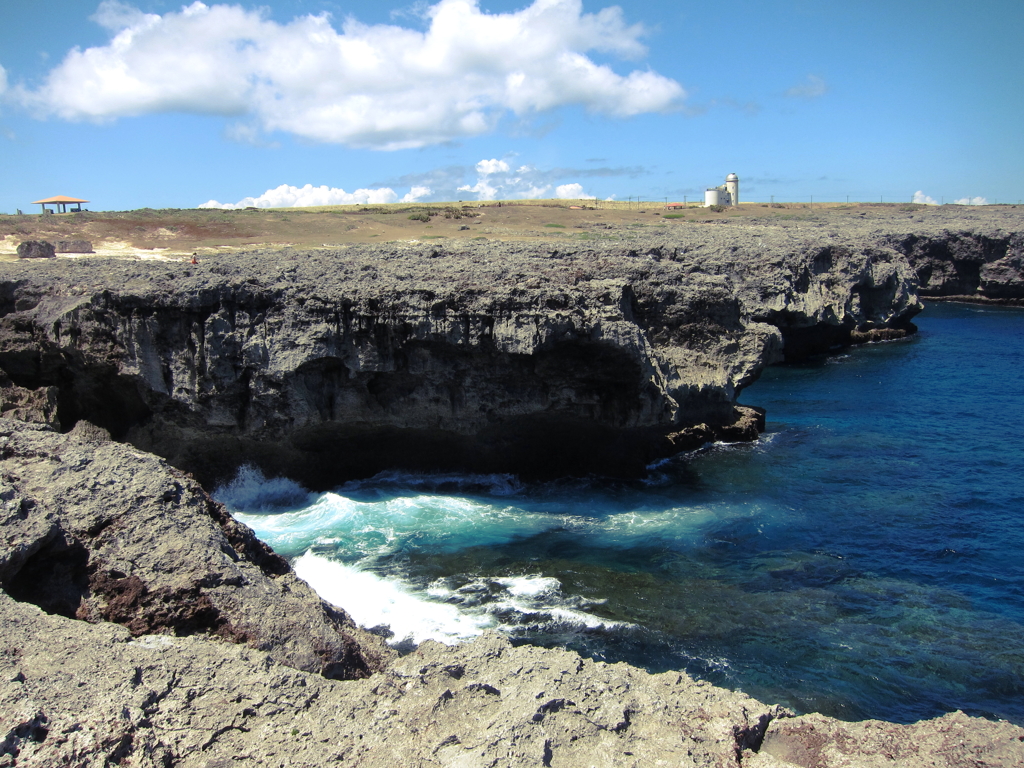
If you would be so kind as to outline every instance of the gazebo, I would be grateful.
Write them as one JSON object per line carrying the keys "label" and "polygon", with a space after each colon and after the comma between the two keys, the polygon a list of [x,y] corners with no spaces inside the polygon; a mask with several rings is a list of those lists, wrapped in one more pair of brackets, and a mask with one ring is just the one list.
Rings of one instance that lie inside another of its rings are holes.
{"label": "gazebo", "polygon": [[71,212],[81,211],[81,204],[91,202],[89,201],[71,197],[59,195],[33,202],[33,204],[41,204],[43,213],[47,212],[46,205],[53,205],[58,208],[60,213],[67,213],[67,205],[75,205]]}

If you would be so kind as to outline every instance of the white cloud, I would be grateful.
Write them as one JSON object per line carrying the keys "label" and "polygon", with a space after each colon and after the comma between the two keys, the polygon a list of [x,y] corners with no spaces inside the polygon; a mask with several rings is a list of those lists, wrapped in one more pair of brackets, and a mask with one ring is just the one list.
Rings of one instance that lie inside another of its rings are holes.
{"label": "white cloud", "polygon": [[811,99],[819,98],[827,93],[828,87],[824,79],[816,75],[810,74],[803,83],[790,88],[785,92],[785,96],[792,98]]}
{"label": "white cloud", "polygon": [[224,135],[232,141],[242,144],[247,144],[258,147],[278,147],[281,145],[277,142],[271,142],[266,140],[257,126],[247,123],[236,122],[225,126]]}
{"label": "white cloud", "polygon": [[409,192],[401,198],[401,202],[406,203],[416,202],[433,194],[432,189],[426,186],[413,186]]}
{"label": "white cloud", "polygon": [[562,199],[595,199],[595,196],[586,194],[582,185],[578,183],[563,184],[556,187],[556,197]]}
{"label": "white cloud", "polygon": [[[530,165],[521,165],[513,172],[510,165],[504,161],[491,159],[478,162],[475,167],[478,177],[474,184],[465,184],[457,188],[457,192],[466,192],[474,194],[478,200],[512,199],[541,199],[550,195],[556,175],[563,175],[567,169],[556,169],[552,171],[542,171]],[[555,186],[555,197],[563,199],[594,199],[593,195],[587,194],[581,184],[573,182]]]}
{"label": "white cloud", "polygon": [[158,23],[160,18],[157,14],[147,14],[129,4],[115,0],[104,0],[90,19],[115,34],[131,27],[142,27]]}
{"label": "white cloud", "polygon": [[497,199],[498,193],[498,188],[487,183],[486,179],[479,179],[475,185],[465,185],[457,187],[459,192],[470,192],[476,195],[478,200],[492,200]]}
{"label": "white cloud", "polygon": [[358,189],[350,194],[339,188],[330,188],[326,186],[314,187],[310,184],[300,187],[283,184],[276,188],[268,190],[258,197],[247,197],[237,203],[220,203],[214,199],[196,207],[204,208],[239,209],[248,207],[267,208],[278,208],[362,204],[380,204],[396,202],[399,198],[391,188],[371,189]]}
{"label": "white cloud", "polygon": [[0,96],[1,98],[7,89],[7,78],[6,71],[3,66],[0,66]]}
{"label": "white cloud", "polygon": [[588,57],[590,51],[631,59],[645,54],[642,25],[627,25],[619,7],[584,14],[581,0],[539,0],[511,14],[481,12],[477,0],[443,0],[425,9],[426,31],[391,25],[364,25],[349,17],[337,32],[327,14],[302,16],[282,25],[265,17],[265,11],[197,2],[165,15],[148,14],[117,0],[104,0],[93,18],[113,34],[108,46],[71,50],[38,90],[16,89],[19,100],[42,114],[73,120],[105,121],[144,113],[179,112],[247,117],[267,132],[284,131],[311,140],[382,149],[418,147],[489,132],[509,110],[521,117],[571,104],[618,117],[676,108],[686,94],[678,82],[648,70],[621,75]]}
{"label": "white cloud", "polygon": [[[213,199],[197,207],[204,208],[291,207],[356,204],[371,204],[455,201],[465,199],[489,200],[502,199],[534,199],[550,197],[553,188],[555,197],[563,199],[595,199],[580,183],[567,180],[576,177],[634,175],[637,169],[582,169],[564,168],[540,169],[528,164],[522,164],[513,171],[508,161],[493,158],[482,160],[471,166],[446,166],[384,182],[377,188],[361,188],[350,193],[342,189],[308,184],[303,187],[284,185],[268,190],[261,195],[245,198],[236,203],[222,203]],[[401,198],[395,189],[410,189]]]}
{"label": "white cloud", "polygon": [[510,171],[510,167],[506,161],[496,159],[484,160],[478,161],[475,167],[477,172],[482,175],[486,175],[494,173],[506,173]]}
{"label": "white cloud", "polygon": [[913,203],[928,205],[939,205],[939,202],[933,198],[924,194],[923,191],[918,190],[913,197]]}
{"label": "white cloud", "polygon": [[978,196],[976,197],[967,197],[954,200],[954,204],[961,205],[988,205],[987,198]]}

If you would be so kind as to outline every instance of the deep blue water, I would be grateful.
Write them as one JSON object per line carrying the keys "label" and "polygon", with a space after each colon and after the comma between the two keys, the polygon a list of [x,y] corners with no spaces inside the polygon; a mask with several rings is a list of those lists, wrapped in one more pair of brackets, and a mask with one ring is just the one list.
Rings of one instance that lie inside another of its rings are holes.
{"label": "deep blue water", "polygon": [[719,445],[660,464],[646,482],[569,481],[530,485],[509,477],[382,476],[323,494],[308,494],[286,480],[268,481],[249,471],[217,495],[280,552],[295,559],[299,574],[366,626],[389,624],[400,647],[431,637],[450,642],[496,627],[518,641],[570,647],[596,658],[627,661],[653,670],[680,669],[768,701],[851,720],[871,717],[906,722],[955,710],[1024,722],[1024,310],[933,304],[918,318],[919,334],[910,340],[870,345],[803,365],[771,368],[741,399],[768,410],[768,431],[756,445]]}

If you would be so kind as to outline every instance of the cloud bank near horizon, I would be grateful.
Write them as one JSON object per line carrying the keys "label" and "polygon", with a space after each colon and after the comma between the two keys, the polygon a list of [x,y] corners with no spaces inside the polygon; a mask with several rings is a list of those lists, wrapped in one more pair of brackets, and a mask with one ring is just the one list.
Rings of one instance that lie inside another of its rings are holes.
{"label": "cloud bank near horizon", "polygon": [[463,200],[534,199],[549,197],[578,200],[595,199],[594,195],[588,194],[582,184],[575,182],[555,184],[549,180],[562,169],[543,171],[529,165],[522,165],[514,170],[505,159],[492,158],[479,161],[472,169],[476,174],[475,182],[463,184],[452,189],[450,183],[439,189],[432,188],[428,183],[412,183],[409,192],[402,197],[390,186],[358,189],[353,192],[324,185],[316,187],[310,184],[300,187],[283,184],[260,195],[247,197],[235,203],[222,203],[211,199],[197,208],[240,209],[249,207],[268,208],[306,207],[336,205],[368,205],[400,202],[407,203]]}
{"label": "cloud bank near horizon", "polygon": [[686,93],[678,82],[649,70],[633,70],[624,76],[590,58],[592,51],[631,60],[645,55],[642,24],[627,25],[621,9],[615,6],[584,14],[581,0],[537,0],[516,13],[481,12],[477,0],[442,0],[422,10],[425,31],[394,25],[365,25],[350,17],[336,31],[328,14],[302,16],[283,24],[268,19],[264,10],[247,10],[239,6],[196,2],[164,15],[149,14],[119,0],[104,0],[92,18],[112,34],[108,45],[70,51],[37,90],[8,85],[8,96],[42,116],[99,122],[152,113],[183,112],[236,118],[241,126],[234,133],[285,132],[309,140],[382,150],[415,148],[487,133],[508,113],[523,117],[569,105],[581,105],[591,112],[617,117],[672,110],[680,105]]}
{"label": "cloud bank near horizon", "polygon": [[[398,202],[400,197],[390,188],[366,189],[358,189],[350,193],[340,188],[335,188],[324,185],[316,187],[310,184],[299,187],[283,184],[254,197],[246,197],[236,203],[221,203],[213,199],[196,207],[201,208],[240,209],[249,207],[268,208],[311,207],[315,206],[384,204]],[[417,200],[417,192],[430,192],[425,188],[414,188],[401,201],[406,202],[413,202]]]}
{"label": "cloud bank near horizon", "polygon": [[[951,204],[960,205],[989,205],[988,201],[986,197],[977,196],[975,197],[966,197],[953,200]],[[917,204],[934,205],[939,206],[940,202],[927,195],[923,191],[919,190],[913,195],[913,202]]]}

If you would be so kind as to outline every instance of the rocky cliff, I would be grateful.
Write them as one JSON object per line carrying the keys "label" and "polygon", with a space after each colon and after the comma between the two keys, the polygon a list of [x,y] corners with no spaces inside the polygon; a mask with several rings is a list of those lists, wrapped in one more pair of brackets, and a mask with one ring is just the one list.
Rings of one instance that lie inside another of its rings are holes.
{"label": "rocky cliff", "polygon": [[753,437],[758,415],[736,412],[735,397],[766,365],[846,344],[912,333],[919,293],[1020,298],[1020,217],[1004,211],[967,220],[913,211],[863,221],[825,217],[696,225],[603,247],[464,243],[248,253],[187,264],[98,259],[59,259],[4,265],[0,277],[0,414],[0,488],[0,766],[106,765],[167,766],[287,765],[644,766],[1000,766],[1024,764],[1024,729],[953,714],[909,726],[800,716],[688,678],[587,661],[569,652],[510,646],[496,635],[453,649],[427,644],[401,659],[295,578],[289,567],[211,499],[186,469],[209,482],[247,459],[320,487],[385,467],[635,472],[650,458],[709,439]]}
{"label": "rocky cliff", "polygon": [[66,430],[83,418],[108,430],[115,438],[160,455],[210,484],[246,461],[320,489],[386,468],[517,472],[529,476],[577,473],[637,475],[650,460],[715,439],[753,439],[761,415],[735,406],[736,394],[769,364],[864,340],[899,337],[913,331],[912,318],[920,309],[915,268],[894,244],[899,233],[846,233],[830,222],[745,222],[695,226],[602,247],[503,243],[395,244],[302,252],[287,250],[227,255],[198,264],[82,259],[9,264],[0,277],[0,366],[19,393],[7,408],[42,390],[56,405],[53,422]]}
{"label": "rocky cliff", "polygon": [[951,222],[938,217],[923,217],[931,226],[907,227],[903,231],[895,230],[882,237],[881,241],[906,257],[917,275],[920,295],[927,298],[946,299],[984,303],[1024,304],[1024,235],[1022,231],[1020,209],[1016,207],[1005,211],[974,212],[966,211]]}
{"label": "rocky cliff", "polygon": [[381,642],[355,627],[347,616],[320,600],[305,583],[294,576],[289,565],[209,497],[194,480],[156,457],[115,442],[85,421],[66,437],[40,425],[0,418],[0,586],[13,599],[38,606],[47,613],[92,623],[109,622],[122,625],[134,636],[161,633],[214,636],[267,651],[284,664],[330,677],[359,679],[383,668],[395,654]]}

